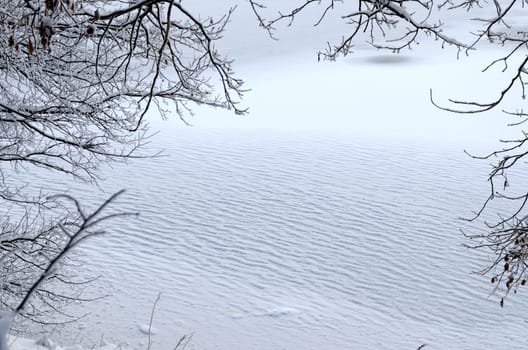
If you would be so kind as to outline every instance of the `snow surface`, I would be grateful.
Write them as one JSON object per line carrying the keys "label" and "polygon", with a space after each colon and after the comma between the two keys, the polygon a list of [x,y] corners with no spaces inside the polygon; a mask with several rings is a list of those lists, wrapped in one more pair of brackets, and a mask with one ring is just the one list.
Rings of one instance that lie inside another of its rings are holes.
{"label": "snow surface", "polygon": [[[116,166],[103,174],[109,178],[100,185],[109,194],[124,187],[130,190],[119,205],[142,213],[140,221],[117,222],[109,237],[84,248],[84,268],[103,275],[98,288],[115,295],[99,302],[82,305],[93,313],[80,321],[85,346],[102,336],[132,349],[146,349],[146,329],[155,295],[164,291],[154,321],[153,349],[171,349],[182,335],[193,333],[198,349],[414,349],[427,342],[427,349],[512,349],[524,344],[526,297],[512,296],[503,310],[484,279],[470,273],[485,264],[488,257],[463,249],[459,218],[477,207],[486,196],[486,165],[468,160],[461,149],[478,151],[494,149],[498,138],[507,138],[520,131],[505,126],[512,121],[498,111],[475,116],[450,115],[433,107],[429,100],[429,88],[440,103],[454,96],[464,99],[494,97],[505,76],[497,69],[483,75],[480,70],[501,53],[500,48],[488,48],[457,59],[455,50],[441,50],[438,43],[425,41],[413,51],[396,55],[358,46],[355,54],[331,63],[317,63],[315,51],[341,31],[331,25],[315,32],[310,23],[300,23],[280,35],[281,41],[271,41],[260,29],[242,1],[223,42],[217,46],[236,59],[235,69],[251,89],[242,102],[251,108],[249,116],[240,117],[226,111],[197,108],[189,129],[176,120],[164,122],[151,115],[153,130],[162,129],[150,147],[166,148],[167,158],[132,162],[125,168]],[[203,13],[222,12],[234,1],[204,1],[185,4],[202,7]],[[105,196],[76,183],[64,182],[72,191],[95,203]],[[74,342],[78,324],[57,333],[62,343]],[[18,339],[11,350],[43,349],[28,339]],[[466,36],[467,27],[452,19],[447,29]],[[35,179],[48,180],[47,174],[35,174]],[[43,348],[53,350],[54,342]]]}
{"label": "snow surface", "polygon": [[[79,345],[76,345],[63,347],[59,345],[51,340],[47,338],[42,338],[38,340],[24,338],[14,337],[9,338],[9,350],[83,350],[84,348]],[[126,348],[109,344],[100,346],[90,347],[90,349],[95,350],[126,350]]]}

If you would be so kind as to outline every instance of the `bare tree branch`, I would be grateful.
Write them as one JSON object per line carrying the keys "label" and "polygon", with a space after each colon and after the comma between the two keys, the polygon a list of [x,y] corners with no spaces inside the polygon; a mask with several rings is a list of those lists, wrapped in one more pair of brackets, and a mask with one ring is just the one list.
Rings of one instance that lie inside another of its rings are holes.
{"label": "bare tree branch", "polygon": [[[301,14],[317,12],[319,16],[314,25],[318,26],[334,12],[350,29],[344,33],[341,41],[318,53],[318,58],[334,60],[341,55],[348,55],[357,41],[366,41],[376,48],[398,52],[404,48],[411,48],[422,38],[438,40],[442,46],[449,45],[457,49],[457,55],[462,52],[466,54],[488,44],[497,44],[505,53],[482,70],[486,72],[493,67],[502,66],[502,73],[507,77],[505,85],[492,84],[497,91],[497,96],[491,99],[478,100],[450,99],[444,104],[436,100],[430,90],[430,102],[438,108],[451,113],[474,114],[500,109],[509,116],[518,118],[510,126],[522,127],[528,119],[528,114],[521,109],[517,111],[506,110],[503,105],[507,96],[517,92],[523,101],[526,97],[526,85],[528,81],[528,31],[525,26],[520,25],[518,19],[525,12],[526,0],[491,1],[473,0],[447,0],[436,3],[431,0],[363,0],[348,1],[342,0],[300,0],[288,10],[270,11],[265,0],[248,0],[259,25],[275,38],[276,27],[283,23],[290,27]],[[475,159],[493,161],[488,178],[490,185],[489,195],[470,221],[481,219],[490,206],[498,202],[508,203],[506,212],[494,222],[485,222],[485,229],[475,234],[466,234],[472,241],[471,247],[490,250],[495,258],[480,272],[493,275],[491,280],[504,295],[525,285],[528,277],[528,191],[524,189],[513,191],[510,179],[528,159],[528,133],[523,131],[518,139],[501,141],[502,147],[483,156],[469,155]],[[445,33],[444,23],[433,18],[448,18],[458,12],[474,13],[477,9],[485,9],[487,16],[476,15],[468,22],[477,29],[472,31],[474,38],[466,43]]]}

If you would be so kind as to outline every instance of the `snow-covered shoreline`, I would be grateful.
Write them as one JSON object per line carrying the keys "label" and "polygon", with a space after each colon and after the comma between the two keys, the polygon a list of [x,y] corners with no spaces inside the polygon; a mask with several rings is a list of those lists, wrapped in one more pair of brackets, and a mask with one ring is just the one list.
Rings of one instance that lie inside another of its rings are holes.
{"label": "snow-covered shoreline", "polygon": [[[62,346],[59,344],[46,337],[43,337],[37,340],[33,339],[26,338],[14,336],[10,336],[8,340],[9,350],[83,350],[87,349],[80,345],[66,346]],[[100,346],[91,347],[88,349],[95,350],[126,350],[126,347],[110,344],[100,345]]]}

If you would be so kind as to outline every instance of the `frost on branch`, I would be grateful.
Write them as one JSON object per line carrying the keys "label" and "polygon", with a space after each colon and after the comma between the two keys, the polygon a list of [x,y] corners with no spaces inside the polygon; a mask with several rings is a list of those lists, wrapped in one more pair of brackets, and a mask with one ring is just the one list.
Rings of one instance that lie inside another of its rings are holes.
{"label": "frost on branch", "polygon": [[[333,60],[339,56],[351,53],[352,45],[360,41],[366,41],[375,48],[386,49],[396,52],[417,45],[420,40],[436,40],[443,46],[454,46],[458,53],[469,53],[484,46],[497,45],[498,57],[483,68],[483,72],[494,69],[503,73],[506,79],[489,82],[496,95],[486,100],[466,100],[460,95],[443,103],[435,99],[432,90],[430,96],[433,105],[448,112],[462,114],[476,114],[496,110],[515,118],[510,126],[523,128],[528,120],[528,113],[523,105],[527,95],[526,88],[528,81],[528,31],[526,25],[526,0],[489,1],[473,0],[298,0],[293,7],[290,2],[279,3],[265,0],[248,0],[260,26],[273,35],[280,24],[292,25],[298,17],[308,14],[316,14],[315,27],[327,20],[340,21],[344,24],[341,42],[329,44],[327,49],[318,53],[318,57]],[[523,168],[528,157],[528,131],[520,130],[518,138],[502,140],[499,148],[482,156],[470,155],[474,158],[491,162],[491,169],[488,177],[490,191],[482,206],[469,220],[474,222],[486,217],[485,228],[475,233],[466,233],[470,247],[491,252],[490,264],[479,272],[489,275],[494,287],[503,297],[499,303],[503,305],[505,296],[511,292],[515,293],[527,285],[528,277],[528,190],[518,173],[526,175],[527,168]],[[467,33],[455,31],[457,37],[446,35],[444,23],[465,14],[466,20],[457,25],[466,27]],[[490,221],[487,215],[494,204],[501,206],[501,215]],[[506,107],[506,99],[512,95],[519,98],[516,111]],[[470,38],[462,40],[459,35]]]}
{"label": "frost on branch", "polygon": [[[16,227],[9,233],[4,226],[0,236],[0,278],[1,282],[0,297],[0,326],[0,350],[6,349],[6,338],[16,315],[43,324],[51,323],[56,325],[76,320],[76,316],[64,313],[64,306],[88,299],[82,298],[82,291],[71,292],[71,288],[88,282],[75,282],[68,278],[63,268],[66,259],[78,245],[90,238],[104,234],[103,223],[116,217],[133,214],[120,212],[107,214],[108,207],[122,191],[112,196],[92,212],[85,211],[76,199],[68,195],[59,195],[48,198],[56,204],[54,215],[46,215],[48,222],[40,230],[36,230],[34,225],[29,226],[35,233],[22,232],[28,227],[23,225]],[[62,288],[55,288],[59,283]]]}
{"label": "frost on branch", "polygon": [[[144,156],[138,150],[148,139],[145,115],[149,109],[164,117],[174,116],[185,120],[194,105],[205,105],[229,109],[237,113],[245,113],[238,103],[242,93],[242,81],[235,77],[230,62],[214,48],[229,20],[231,12],[220,18],[199,17],[188,11],[180,1],[164,0],[125,1],[117,0],[0,0],[0,139],[0,252],[4,263],[0,268],[3,283],[0,287],[2,309],[7,310],[20,296],[68,241],[65,232],[86,219],[75,210],[63,211],[61,201],[47,198],[43,184],[23,175],[35,168],[54,174],[60,173],[85,181],[97,181],[101,164]],[[56,293],[52,283],[69,282],[67,276],[56,275],[45,284],[50,288],[36,290],[34,301],[47,310],[60,311],[57,306],[74,299]],[[45,309],[30,305],[22,311],[37,322]]]}
{"label": "frost on branch", "polygon": [[0,28],[3,34],[0,39],[0,160],[28,164],[65,172],[86,179],[91,178],[100,161],[123,159],[133,155],[144,139],[145,127],[144,118],[147,110],[157,108],[163,116],[175,115],[185,120],[194,104],[206,105],[230,109],[237,113],[245,112],[238,104],[242,91],[242,81],[234,77],[230,62],[215,49],[215,45],[229,19],[230,13],[219,19],[194,17],[179,1],[159,0],[147,0],[138,2],[85,0],[81,1],[62,0],[44,1],[17,0],[13,1],[0,0]]}
{"label": "frost on branch", "polygon": [[250,0],[249,2],[260,26],[273,36],[276,26],[283,22],[289,26],[293,24],[297,17],[309,12],[316,13],[316,19],[313,25],[318,27],[325,21],[339,21],[349,28],[344,30],[341,41],[336,43],[328,43],[328,49],[318,52],[318,58],[334,60],[340,55],[346,55],[351,52],[353,44],[359,41],[366,41],[375,48],[388,50],[397,53],[406,48],[410,49],[419,43],[422,38],[427,38],[439,41],[443,47],[447,45],[455,47],[459,52],[470,47],[469,45],[443,32],[443,22],[436,17],[438,7],[433,0],[357,0],[353,1],[337,0],[305,0],[297,2],[297,6],[282,8],[276,13],[267,8],[271,1]]}

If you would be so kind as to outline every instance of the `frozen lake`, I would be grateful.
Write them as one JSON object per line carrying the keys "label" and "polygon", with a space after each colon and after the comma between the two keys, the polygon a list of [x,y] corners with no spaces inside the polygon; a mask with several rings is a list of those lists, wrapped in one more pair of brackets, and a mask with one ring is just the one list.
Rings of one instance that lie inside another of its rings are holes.
{"label": "frozen lake", "polygon": [[182,335],[192,333],[196,349],[414,349],[426,342],[429,349],[508,349],[524,342],[526,298],[522,294],[508,300],[506,307],[501,310],[486,278],[470,273],[485,264],[485,257],[460,245],[465,241],[459,231],[466,224],[456,218],[476,208],[486,194],[486,165],[469,160],[458,148],[369,143],[351,136],[181,129],[167,129],[155,138],[153,146],[164,145],[169,156],[160,159],[142,160],[107,171],[102,187],[109,193],[127,187],[128,191],[119,202],[122,208],[141,211],[141,218],[116,221],[108,237],[92,241],[82,248],[86,271],[103,275],[96,286],[114,295],[102,301],[83,305],[93,314],[81,322],[84,341],[102,338],[145,346],[148,337],[139,330],[148,323],[153,302],[159,290],[163,293],[154,320],[154,349],[170,349]]}
{"label": "frozen lake", "polygon": [[[69,190],[85,203],[96,204],[122,188],[128,190],[116,204],[124,211],[139,211],[142,216],[112,221],[108,236],[90,241],[81,248],[79,274],[102,275],[92,286],[97,295],[112,293],[107,299],[83,304],[77,313],[91,313],[84,320],[51,334],[58,339],[90,345],[100,339],[145,350],[148,336],[144,334],[156,295],[162,293],[154,319],[153,350],[172,349],[183,335],[192,333],[194,349],[249,350],[272,350],[416,349],[423,343],[426,350],[471,349],[511,350],[526,344],[526,290],[508,298],[503,309],[487,278],[470,273],[486,266],[489,258],[485,253],[466,249],[460,229],[469,228],[459,217],[471,215],[488,195],[487,162],[472,161],[462,150],[496,150],[496,139],[517,135],[519,129],[504,131],[509,120],[497,111],[468,118],[442,112],[431,105],[429,88],[440,104],[451,98],[487,100],[508,77],[499,68],[482,75],[480,71],[503,52],[486,48],[457,59],[457,53],[431,40],[398,55],[373,50],[363,42],[353,48],[355,53],[333,63],[316,61],[315,51],[343,32],[331,26],[317,32],[309,22],[283,34],[281,45],[272,41],[258,28],[248,8],[241,6],[218,49],[237,60],[234,68],[251,89],[242,102],[251,109],[248,117],[235,117],[229,112],[197,107],[192,129],[172,121],[161,123],[157,115],[148,115],[159,134],[152,139],[151,150],[165,149],[166,157],[134,161],[102,170],[100,189],[64,180],[48,173],[36,173],[31,184]],[[207,13],[225,13],[226,7],[239,1],[192,3]],[[466,34],[466,21],[456,21],[445,29]]]}

